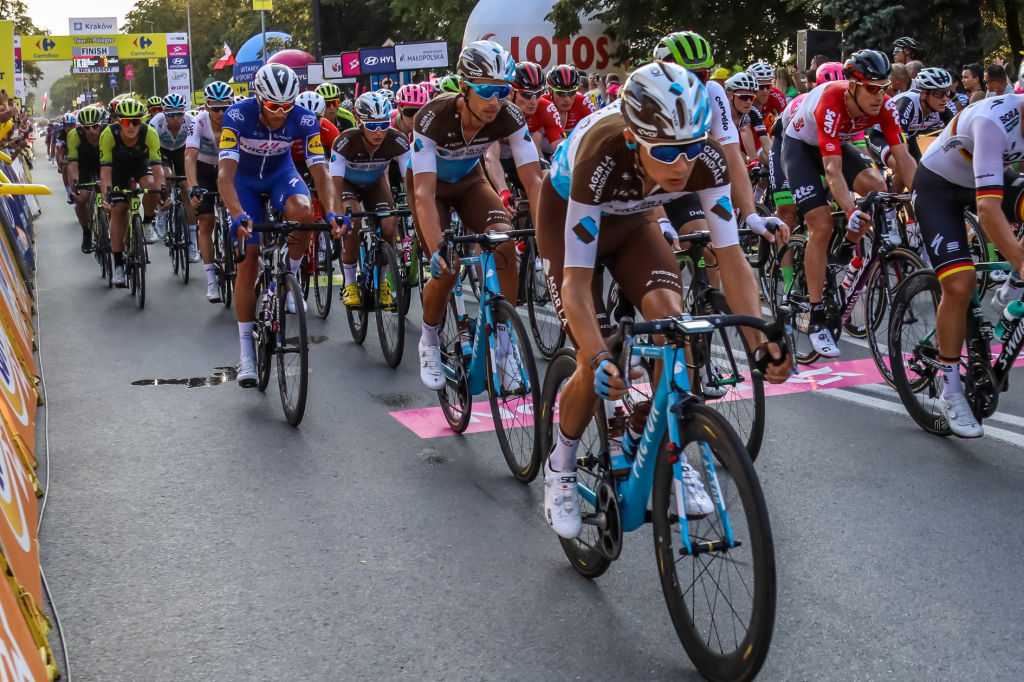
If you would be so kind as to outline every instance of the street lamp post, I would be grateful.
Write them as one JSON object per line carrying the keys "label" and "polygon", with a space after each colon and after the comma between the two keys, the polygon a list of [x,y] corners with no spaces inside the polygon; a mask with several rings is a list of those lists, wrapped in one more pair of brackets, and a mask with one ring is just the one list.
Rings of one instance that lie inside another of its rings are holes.
{"label": "street lamp post", "polygon": [[193,52],[191,42],[190,1],[186,0],[187,24],[188,34],[187,32],[189,66],[188,70],[189,78],[189,87],[190,91],[189,100],[191,103],[193,97],[194,89],[192,76],[191,61],[193,57]]}

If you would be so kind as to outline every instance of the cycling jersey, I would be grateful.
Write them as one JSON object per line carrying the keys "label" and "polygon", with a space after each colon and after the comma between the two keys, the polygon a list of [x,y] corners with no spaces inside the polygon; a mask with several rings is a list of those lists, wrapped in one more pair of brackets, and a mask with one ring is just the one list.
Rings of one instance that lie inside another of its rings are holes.
{"label": "cycling jersey", "polygon": [[335,177],[340,177],[357,186],[364,187],[378,180],[388,167],[392,159],[396,159],[401,169],[409,164],[410,146],[405,135],[396,128],[388,128],[383,142],[371,153],[367,148],[366,139],[361,129],[351,129],[340,134],[334,142],[331,153],[330,174]]}
{"label": "cycling jersey", "polygon": [[68,133],[69,133],[70,127],[64,127],[62,126],[56,135],[55,146],[59,148],[61,147],[65,147]]}
{"label": "cycling jersey", "polygon": [[636,165],[636,153],[629,148],[622,133],[626,126],[617,101],[581,123],[555,153],[549,178],[559,196],[568,201],[565,225],[565,267],[594,268],[602,216],[642,213],[693,192],[698,193],[716,248],[738,244],[738,229],[730,198],[731,187],[723,149],[716,141],[707,141],[691,172],[687,185],[680,191],[670,192],[656,186],[649,194],[644,195],[643,176]]}
{"label": "cycling jersey", "polygon": [[349,110],[339,107],[336,114],[336,119],[335,126],[339,131],[342,131],[357,127],[357,123],[355,117]]}
{"label": "cycling jersey", "polygon": [[942,112],[932,110],[926,118],[923,114],[921,103],[922,94],[920,90],[901,93],[894,98],[896,108],[899,114],[899,124],[908,139],[916,137],[919,133],[942,128],[951,121],[956,112],[949,104]]}
{"label": "cycling jersey", "polygon": [[238,162],[237,174],[266,180],[286,168],[294,168],[289,151],[294,140],[302,140],[304,147],[306,164],[310,166],[326,162],[316,116],[306,108],[297,105],[292,109],[283,126],[273,130],[268,129],[260,120],[260,105],[257,99],[249,98],[231,106],[224,115],[221,137],[219,159]]}
{"label": "cycling jersey", "polygon": [[[324,118],[320,117],[319,122],[321,142],[325,150],[330,150],[339,133],[338,129],[332,124]],[[291,151],[291,156],[294,163],[304,163],[305,159],[302,140],[297,140],[292,144]]]}
{"label": "cycling jersey", "polygon": [[[566,123],[563,127],[566,132],[573,130],[585,117],[597,111],[597,109],[592,101],[587,97],[577,92],[572,106],[566,114]],[[551,95],[546,94],[541,97],[541,107],[546,107],[545,103],[552,102]],[[561,120],[560,115],[558,120]]]}
{"label": "cycling jersey", "polygon": [[194,119],[185,144],[186,149],[198,149],[198,162],[214,166],[218,164],[218,141],[209,118],[209,111],[202,111]]}
{"label": "cycling jersey", "polygon": [[736,128],[740,130],[750,125],[756,142],[760,136],[767,135],[768,131],[765,122],[755,107],[751,107],[750,111],[742,116]]}
{"label": "cycling jersey", "polygon": [[400,113],[398,109],[392,111],[391,120],[391,127],[397,130],[407,137],[407,139],[411,144],[413,137],[413,131],[411,130],[406,131],[403,127],[401,121]]}
{"label": "cycling jersey", "polygon": [[541,101],[533,115],[527,116],[527,126],[531,135],[541,132],[549,142],[564,139],[567,131],[562,127],[557,109],[553,103]]}
{"label": "cycling jersey", "polygon": [[720,144],[725,145],[740,142],[739,132],[732,120],[730,104],[722,85],[714,81],[708,81],[706,86],[712,110],[711,127],[710,135]]}
{"label": "cycling jersey", "polygon": [[841,143],[850,141],[866,129],[878,124],[890,147],[905,143],[905,138],[897,120],[898,114],[894,102],[886,96],[880,111],[874,116],[851,117],[845,99],[848,88],[848,81],[835,81],[815,88],[806,95],[793,114],[785,133],[789,137],[819,148],[822,156],[842,155]]}
{"label": "cycling jersey", "polygon": [[161,148],[167,150],[177,150],[185,147],[188,136],[193,123],[193,117],[189,114],[184,114],[182,123],[177,134],[173,135],[170,131],[168,121],[164,113],[159,113],[150,120],[148,125],[156,130],[160,141]]}
{"label": "cycling jersey", "polygon": [[763,106],[759,106],[755,103],[752,109],[756,109],[761,116],[766,119],[770,116],[777,116],[783,112],[787,106],[787,101],[785,95],[779,90],[772,86],[768,99]]}
{"label": "cycling jersey", "polygon": [[[79,176],[83,175],[83,169],[95,169],[94,173],[98,173],[100,165],[99,139],[96,145],[90,144],[84,130],[79,126],[70,131],[67,137],[67,158],[68,162],[75,161],[79,163]],[[102,129],[100,135],[102,136]]]}
{"label": "cycling jersey", "polygon": [[527,128],[526,119],[519,108],[511,104],[505,104],[492,122],[485,124],[469,142],[465,140],[460,116],[457,109],[458,95],[447,93],[435,98],[422,107],[415,117],[415,128],[410,165],[414,174],[427,172],[436,173],[439,181],[453,183],[463,178],[477,165],[489,146],[502,138],[508,138],[518,167],[539,160],[539,155]]}
{"label": "cycling jersey", "polygon": [[126,144],[121,135],[121,123],[116,123],[102,130],[99,140],[99,156],[101,166],[113,166],[115,162],[130,161],[141,159],[153,163],[159,163],[161,159],[159,139],[155,130],[147,124],[142,124],[134,145]]}

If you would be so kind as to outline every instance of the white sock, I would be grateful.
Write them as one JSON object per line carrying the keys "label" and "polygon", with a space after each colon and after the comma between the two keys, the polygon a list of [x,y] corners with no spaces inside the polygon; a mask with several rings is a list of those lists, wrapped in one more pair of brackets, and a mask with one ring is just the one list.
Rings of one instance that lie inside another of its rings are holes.
{"label": "white sock", "polygon": [[300,267],[302,263],[302,258],[296,260],[289,258],[290,267],[292,274],[298,277],[298,272]]}
{"label": "white sock", "polygon": [[566,436],[559,427],[557,431],[557,438],[555,447],[550,456],[549,465],[552,471],[564,473],[570,472],[576,470],[576,454],[580,439],[571,439]]}
{"label": "white sock", "polygon": [[215,264],[205,264],[205,270],[209,285],[217,282],[217,279],[215,271]]}
{"label": "white sock", "polygon": [[254,357],[254,352],[252,340],[253,336],[252,332],[254,323],[252,322],[244,323],[238,322],[241,351],[241,357]]}
{"label": "white sock", "polygon": [[72,191],[70,186],[65,186],[66,193],[68,197],[70,197]]}
{"label": "white sock", "polygon": [[888,224],[888,231],[892,234],[898,234],[897,209],[893,208],[886,211],[886,216]]}
{"label": "white sock", "polygon": [[420,343],[424,346],[440,346],[439,333],[440,325],[434,326],[429,325],[425,323],[422,323],[422,327]]}
{"label": "white sock", "polygon": [[197,244],[196,237],[197,229],[197,225],[189,225],[189,236],[191,244],[195,245]]}
{"label": "white sock", "polygon": [[344,278],[345,286],[353,285],[357,283],[357,263],[349,264],[343,264]]}
{"label": "white sock", "polygon": [[940,358],[940,362],[942,362],[944,383],[943,397],[946,398],[953,394],[958,393],[962,394],[963,390],[961,378],[959,371],[959,362],[955,364],[947,364],[944,360]]}

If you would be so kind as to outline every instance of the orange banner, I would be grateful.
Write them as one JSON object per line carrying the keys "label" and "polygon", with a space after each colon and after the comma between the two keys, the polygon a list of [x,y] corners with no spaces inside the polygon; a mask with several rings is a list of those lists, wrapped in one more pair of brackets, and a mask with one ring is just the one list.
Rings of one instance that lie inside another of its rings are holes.
{"label": "orange banner", "polygon": [[0,323],[14,341],[19,361],[26,373],[31,377],[37,376],[38,372],[33,356],[34,344],[34,334],[30,324],[21,312],[16,294],[6,274],[0,274]]}
{"label": "orange banner", "polygon": [[48,674],[47,662],[52,663],[52,657],[46,661],[49,651],[45,643],[41,646],[29,628],[19,606],[17,598],[6,580],[0,580],[0,679],[22,682],[46,682],[53,678],[49,675],[56,671],[55,666]]}
{"label": "orange banner", "polygon": [[38,606],[43,605],[43,599],[39,567],[39,551],[36,533],[36,519],[38,515],[38,504],[32,482],[25,472],[14,443],[7,429],[0,427],[0,511],[0,544],[18,583],[29,592]]}
{"label": "orange banner", "polygon": [[33,470],[37,465],[34,457],[36,400],[36,395],[34,386],[18,362],[14,347],[5,331],[0,331],[0,414],[10,433],[26,472],[36,490],[37,496],[41,492]]}

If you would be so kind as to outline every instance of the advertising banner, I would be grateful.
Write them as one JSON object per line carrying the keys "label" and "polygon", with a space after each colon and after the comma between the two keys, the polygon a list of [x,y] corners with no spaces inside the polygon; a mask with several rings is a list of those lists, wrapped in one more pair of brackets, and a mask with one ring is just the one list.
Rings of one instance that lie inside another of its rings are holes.
{"label": "advertising banner", "polygon": [[15,58],[14,27],[12,21],[2,20],[0,24],[0,88],[6,89],[9,94],[15,92]]}
{"label": "advertising banner", "polygon": [[39,565],[39,548],[35,530],[38,513],[38,502],[31,482],[24,470],[9,432],[4,428],[0,428],[0,478],[4,486],[0,489],[0,545],[19,585],[30,593],[36,605],[43,605]]}
{"label": "advertising banner", "polygon": [[105,34],[115,34],[118,32],[117,25],[117,17],[81,18],[75,18],[69,18],[69,34],[73,36]]}
{"label": "advertising banner", "polygon": [[24,83],[24,78],[21,58],[20,41],[20,36],[14,36],[15,80],[15,98],[25,99],[26,95],[26,91]]}
{"label": "advertising banner", "polygon": [[448,66],[448,56],[447,43],[443,41],[431,42],[404,44],[399,44],[394,47],[397,70],[401,71],[405,70],[443,68]]}
{"label": "advertising banner", "polygon": [[[115,34],[107,36],[96,35],[92,36],[22,36],[23,60],[48,61],[72,60],[74,47],[112,46],[117,48],[119,57],[123,59],[141,59],[158,58],[168,56],[168,36],[186,34]],[[181,54],[187,55],[187,44],[181,48]]]}
{"label": "advertising banner", "polygon": [[233,78],[236,82],[245,83],[251,87],[254,78],[256,73],[263,64],[262,61],[253,61],[251,62],[243,62],[237,63],[232,67],[233,73]]}
{"label": "advertising banner", "polygon": [[395,71],[395,47],[383,47],[379,48],[359,49],[359,62],[360,73],[364,75],[369,75],[385,73],[390,73]]}
{"label": "advertising banner", "polygon": [[190,68],[189,57],[185,56],[181,56],[179,57],[167,57],[167,63],[170,68],[181,69],[186,69]]}
{"label": "advertising banner", "polygon": [[342,53],[340,57],[342,65],[342,75],[346,77],[356,76],[360,75],[360,60],[358,52]]}
{"label": "advertising banner", "polygon": [[0,580],[0,637],[0,678],[7,680],[16,680],[20,682],[47,682],[51,679],[34,637],[25,620],[14,592],[6,580]]}

